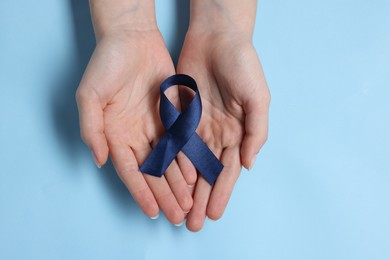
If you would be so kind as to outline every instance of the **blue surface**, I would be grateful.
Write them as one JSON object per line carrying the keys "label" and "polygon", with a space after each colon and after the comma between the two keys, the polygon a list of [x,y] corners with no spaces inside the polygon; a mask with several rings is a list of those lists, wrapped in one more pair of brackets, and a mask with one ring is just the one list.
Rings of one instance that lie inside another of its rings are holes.
{"label": "blue surface", "polygon": [[[386,0],[366,1],[339,0],[321,1],[260,1],[254,41],[261,58],[272,94],[269,141],[264,148],[253,170],[249,173],[244,171],[238,182],[224,217],[216,223],[207,222],[203,230],[196,234],[170,224],[163,218],[153,221],[144,216],[132,199],[110,164],[99,170],[94,165],[88,150],[79,140],[77,111],[75,106],[74,93],[93,48],[94,42],[86,1],[40,1],[2,0],[0,7],[0,259],[284,259],[390,259],[390,32],[390,2]],[[188,2],[159,0],[157,4],[159,24],[171,52],[176,59],[185,31],[187,11],[179,15],[178,8],[188,11]]]}

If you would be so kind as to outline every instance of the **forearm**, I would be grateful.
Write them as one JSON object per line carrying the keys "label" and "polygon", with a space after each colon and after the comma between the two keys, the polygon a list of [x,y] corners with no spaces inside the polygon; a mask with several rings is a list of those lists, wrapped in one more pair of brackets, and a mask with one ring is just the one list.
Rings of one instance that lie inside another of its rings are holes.
{"label": "forearm", "polygon": [[219,32],[234,31],[244,33],[250,37],[252,36],[253,32],[256,15],[257,0],[246,0],[242,1],[232,0],[191,0],[190,26],[190,30],[201,31]]}
{"label": "forearm", "polygon": [[156,21],[154,0],[89,0],[94,29],[97,40],[107,34],[114,33],[119,30],[134,30],[142,31],[155,29],[157,28]]}

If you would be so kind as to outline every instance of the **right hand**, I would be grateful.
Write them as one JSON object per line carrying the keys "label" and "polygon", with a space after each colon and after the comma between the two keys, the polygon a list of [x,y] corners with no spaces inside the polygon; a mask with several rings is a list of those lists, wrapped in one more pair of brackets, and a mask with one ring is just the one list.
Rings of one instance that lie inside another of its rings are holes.
{"label": "right hand", "polygon": [[[181,223],[185,217],[185,213],[191,209],[193,202],[188,186],[196,182],[196,172],[188,159],[182,156],[179,163],[175,160],[161,178],[143,174],[139,171],[139,167],[144,161],[165,131],[158,114],[159,86],[164,79],[176,73],[175,69],[158,28],[147,30],[126,30],[116,33],[106,34],[98,40],[97,46],[85,72],[77,92],[77,102],[79,110],[81,134],[82,138],[91,150],[98,167],[104,165],[110,152],[111,158],[118,174],[144,213],[150,217],[156,216],[162,210],[170,222],[177,224]],[[173,102],[179,104],[177,90],[176,93],[169,93]]]}

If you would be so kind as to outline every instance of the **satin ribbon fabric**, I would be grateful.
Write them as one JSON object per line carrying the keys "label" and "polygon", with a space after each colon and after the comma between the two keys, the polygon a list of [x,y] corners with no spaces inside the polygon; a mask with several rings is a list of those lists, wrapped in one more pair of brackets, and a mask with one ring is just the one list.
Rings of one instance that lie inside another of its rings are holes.
{"label": "satin ribbon fabric", "polygon": [[[222,164],[197,134],[195,131],[201,119],[202,109],[201,99],[197,85],[194,79],[187,75],[181,74],[177,74],[166,79],[160,86],[160,116],[166,131],[155,148],[147,158],[140,168],[141,172],[155,176],[161,177],[174,159],[179,151],[183,151],[200,173],[207,181],[211,185],[213,185],[223,168]],[[165,95],[165,91],[171,86],[180,85],[185,86],[191,89],[195,92],[194,98],[183,113],[180,113]]]}

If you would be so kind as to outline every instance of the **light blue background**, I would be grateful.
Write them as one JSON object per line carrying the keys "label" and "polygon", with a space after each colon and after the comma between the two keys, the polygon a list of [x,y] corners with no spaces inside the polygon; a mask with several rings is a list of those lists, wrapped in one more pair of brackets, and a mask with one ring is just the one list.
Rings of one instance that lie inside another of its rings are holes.
{"label": "light blue background", "polygon": [[[44,0],[39,1],[1,0],[0,8],[0,259],[371,259],[390,259],[390,0],[336,0],[260,1],[254,43],[260,55],[272,94],[269,140],[262,151],[254,168],[250,173],[243,171],[224,217],[216,223],[207,222],[201,232],[195,233],[173,226],[164,218],[153,221],[144,216],[120,181],[110,164],[99,170],[94,165],[88,150],[80,141],[74,92],[95,45],[86,1]],[[171,52],[177,58],[187,24],[188,2],[179,0],[157,0],[158,22]]]}

